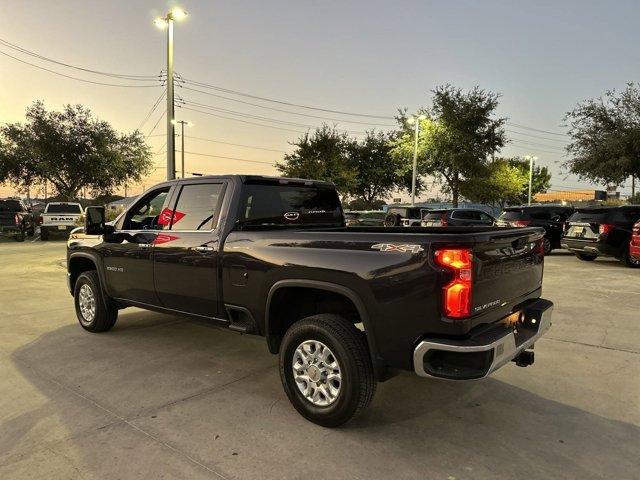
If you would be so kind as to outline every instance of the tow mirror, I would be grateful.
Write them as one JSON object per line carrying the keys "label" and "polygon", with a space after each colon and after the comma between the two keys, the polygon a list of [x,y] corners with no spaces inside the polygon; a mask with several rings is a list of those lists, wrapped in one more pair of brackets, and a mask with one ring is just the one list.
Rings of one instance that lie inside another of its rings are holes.
{"label": "tow mirror", "polygon": [[102,235],[106,232],[105,225],[105,208],[102,206],[88,206],[85,211],[85,233],[89,235]]}

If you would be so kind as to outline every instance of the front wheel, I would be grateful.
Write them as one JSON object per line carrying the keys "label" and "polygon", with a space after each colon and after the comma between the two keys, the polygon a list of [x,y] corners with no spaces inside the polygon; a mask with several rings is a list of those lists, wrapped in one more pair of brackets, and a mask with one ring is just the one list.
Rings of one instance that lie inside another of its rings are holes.
{"label": "front wheel", "polygon": [[281,380],[288,398],[299,413],[311,422],[327,427],[336,427],[346,422],[370,404],[375,392],[376,384],[373,368],[364,334],[351,323],[338,315],[328,314],[321,314],[302,319],[291,326],[285,335],[281,346],[279,363]]}
{"label": "front wheel", "polygon": [[588,254],[580,253],[575,253],[576,257],[581,260],[586,261],[592,261],[596,259],[597,257],[597,255]]}
{"label": "front wheel", "polygon": [[74,298],[76,313],[79,323],[84,329],[93,333],[108,331],[115,325],[118,313],[117,307],[109,301],[103,301],[98,274],[95,270],[90,270],[82,273],[78,278],[75,284],[74,291]]}
{"label": "front wheel", "polygon": [[24,242],[26,237],[24,229],[14,236],[15,241],[20,242]]}
{"label": "front wheel", "polygon": [[543,244],[544,254],[545,256],[549,254],[553,249],[552,243],[550,239],[549,239],[545,236],[543,240]]}

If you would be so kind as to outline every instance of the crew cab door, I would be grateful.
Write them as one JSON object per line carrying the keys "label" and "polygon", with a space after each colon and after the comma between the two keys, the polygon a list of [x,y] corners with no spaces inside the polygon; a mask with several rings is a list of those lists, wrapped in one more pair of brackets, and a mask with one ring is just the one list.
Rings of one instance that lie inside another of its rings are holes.
{"label": "crew cab door", "polygon": [[103,261],[108,292],[113,297],[151,305],[159,305],[153,282],[153,252],[154,246],[163,227],[162,213],[169,199],[170,185],[150,191],[137,201],[117,223],[115,233],[105,235],[104,241],[99,248]]}
{"label": "crew cab door", "polygon": [[220,229],[218,223],[220,210],[227,182],[202,179],[180,184],[170,207],[170,222],[168,228],[154,244],[154,277],[155,289],[163,307],[182,312],[209,317],[218,317],[221,310],[218,292]]}

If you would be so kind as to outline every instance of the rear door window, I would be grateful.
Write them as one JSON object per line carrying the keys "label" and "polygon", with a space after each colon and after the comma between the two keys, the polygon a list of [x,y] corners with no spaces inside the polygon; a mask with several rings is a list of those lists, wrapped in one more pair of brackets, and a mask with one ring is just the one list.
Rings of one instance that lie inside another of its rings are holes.
{"label": "rear door window", "polygon": [[0,212],[19,212],[24,211],[20,202],[16,200],[0,200]]}
{"label": "rear door window", "polygon": [[246,183],[243,189],[238,219],[241,225],[250,226],[281,225],[323,225],[344,226],[342,208],[336,190],[332,186],[313,184],[307,185],[268,183]]}
{"label": "rear door window", "polygon": [[182,185],[175,208],[170,214],[172,217],[170,225],[170,230],[183,231],[207,231],[216,228],[219,210],[225,187],[225,183],[198,183]]}
{"label": "rear door window", "polygon": [[480,220],[479,212],[460,210],[452,212],[451,217],[451,218],[469,220]]}

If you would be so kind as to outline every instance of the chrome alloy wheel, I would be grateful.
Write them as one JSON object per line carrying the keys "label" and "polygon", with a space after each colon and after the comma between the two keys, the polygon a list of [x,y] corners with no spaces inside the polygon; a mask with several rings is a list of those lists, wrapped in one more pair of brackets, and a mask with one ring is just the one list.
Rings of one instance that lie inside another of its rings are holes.
{"label": "chrome alloy wheel", "polygon": [[308,340],[301,343],[295,350],[292,361],[294,379],[299,390],[308,401],[317,406],[329,406],[338,398],[342,383],[340,366],[332,351],[322,342],[315,340]]}
{"label": "chrome alloy wheel", "polygon": [[96,299],[93,291],[90,285],[86,284],[83,284],[80,289],[78,297],[78,302],[82,318],[82,320],[85,325],[91,324],[95,317],[96,311]]}

